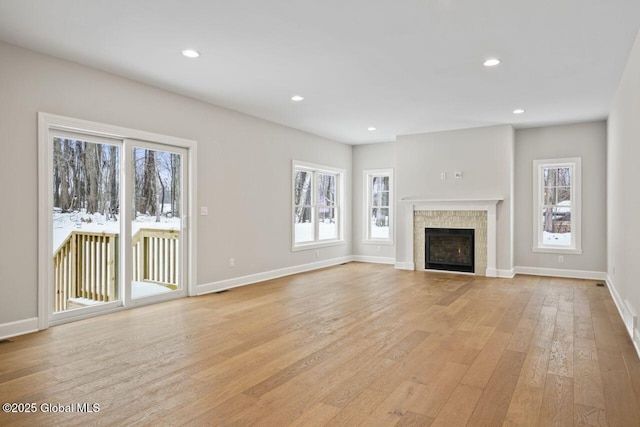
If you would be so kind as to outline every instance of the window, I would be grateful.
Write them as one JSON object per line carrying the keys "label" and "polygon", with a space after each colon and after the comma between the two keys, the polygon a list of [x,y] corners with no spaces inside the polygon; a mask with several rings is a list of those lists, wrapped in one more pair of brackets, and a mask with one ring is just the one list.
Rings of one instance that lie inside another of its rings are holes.
{"label": "window", "polygon": [[342,242],[342,205],[341,200],[344,171],[326,166],[315,165],[294,161],[293,166],[293,250],[319,246],[327,246]]}
{"label": "window", "polygon": [[393,243],[393,196],[392,192],[393,184],[393,171],[390,169],[374,170],[365,171],[365,193],[366,197],[365,206],[365,243]]}
{"label": "window", "polygon": [[581,191],[580,187],[581,179],[581,158],[569,158],[567,159],[539,160],[534,161],[533,175],[534,210],[533,214],[534,232],[534,252],[565,253],[581,254]]}

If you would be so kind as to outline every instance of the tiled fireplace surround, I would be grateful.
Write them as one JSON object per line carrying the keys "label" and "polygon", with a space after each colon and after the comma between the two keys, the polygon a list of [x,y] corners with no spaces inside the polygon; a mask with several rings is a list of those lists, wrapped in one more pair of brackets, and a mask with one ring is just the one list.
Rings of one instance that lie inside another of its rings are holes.
{"label": "tiled fireplace surround", "polygon": [[462,200],[404,200],[405,206],[406,224],[413,224],[406,228],[407,247],[410,251],[408,258],[413,260],[414,270],[425,270],[425,228],[462,228],[475,230],[475,274],[484,276],[497,277],[496,258],[496,205],[502,199],[491,199],[475,200],[466,199]]}

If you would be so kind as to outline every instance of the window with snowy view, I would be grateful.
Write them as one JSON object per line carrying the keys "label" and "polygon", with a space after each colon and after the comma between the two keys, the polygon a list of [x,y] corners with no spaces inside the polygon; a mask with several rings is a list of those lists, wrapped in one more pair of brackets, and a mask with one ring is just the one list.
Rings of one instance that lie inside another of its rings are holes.
{"label": "window with snowy view", "polygon": [[573,159],[561,159],[534,161],[534,251],[543,252],[580,252],[580,158]]}
{"label": "window with snowy view", "polygon": [[341,213],[340,198],[343,173],[339,170],[330,167],[310,165],[294,161],[293,192],[293,247],[308,247],[317,243],[340,241],[341,237],[340,229]]}
{"label": "window with snowy view", "polygon": [[365,242],[376,243],[392,243],[393,210],[392,193],[392,169],[386,169],[384,170],[375,170],[365,171],[365,195],[366,193],[365,219],[366,229]]}

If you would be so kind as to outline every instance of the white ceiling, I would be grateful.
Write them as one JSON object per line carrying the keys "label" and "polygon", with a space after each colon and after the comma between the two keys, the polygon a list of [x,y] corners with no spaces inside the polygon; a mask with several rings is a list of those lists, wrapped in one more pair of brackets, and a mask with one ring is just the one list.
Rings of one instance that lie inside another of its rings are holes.
{"label": "white ceiling", "polygon": [[[394,140],[396,135],[510,123],[522,127],[605,118],[640,24],[640,0],[99,0],[0,0],[0,40],[33,49],[346,143],[354,144]],[[486,57],[499,57],[503,64],[491,69],[481,66]],[[186,47],[202,52],[199,59],[187,59],[179,53]],[[289,98],[298,93],[306,99],[296,104]],[[526,114],[512,115],[514,108],[525,108]],[[369,126],[376,126],[376,132],[366,131]]]}

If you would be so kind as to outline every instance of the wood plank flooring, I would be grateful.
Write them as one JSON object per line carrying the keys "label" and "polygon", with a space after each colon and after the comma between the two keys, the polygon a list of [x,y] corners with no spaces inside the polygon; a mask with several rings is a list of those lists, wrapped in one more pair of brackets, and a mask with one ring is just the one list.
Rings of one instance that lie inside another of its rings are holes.
{"label": "wood plank flooring", "polygon": [[[37,414],[0,413],[1,426],[27,425],[246,426],[603,426],[640,426],[640,362],[606,288],[596,287],[594,281],[517,276],[513,279],[493,279],[473,276],[401,271],[382,265],[354,263],[264,282],[223,293],[185,299],[131,310],[55,327],[0,344],[0,402],[37,403]],[[99,413],[42,413],[41,404],[68,405],[78,403],[99,403]]]}

